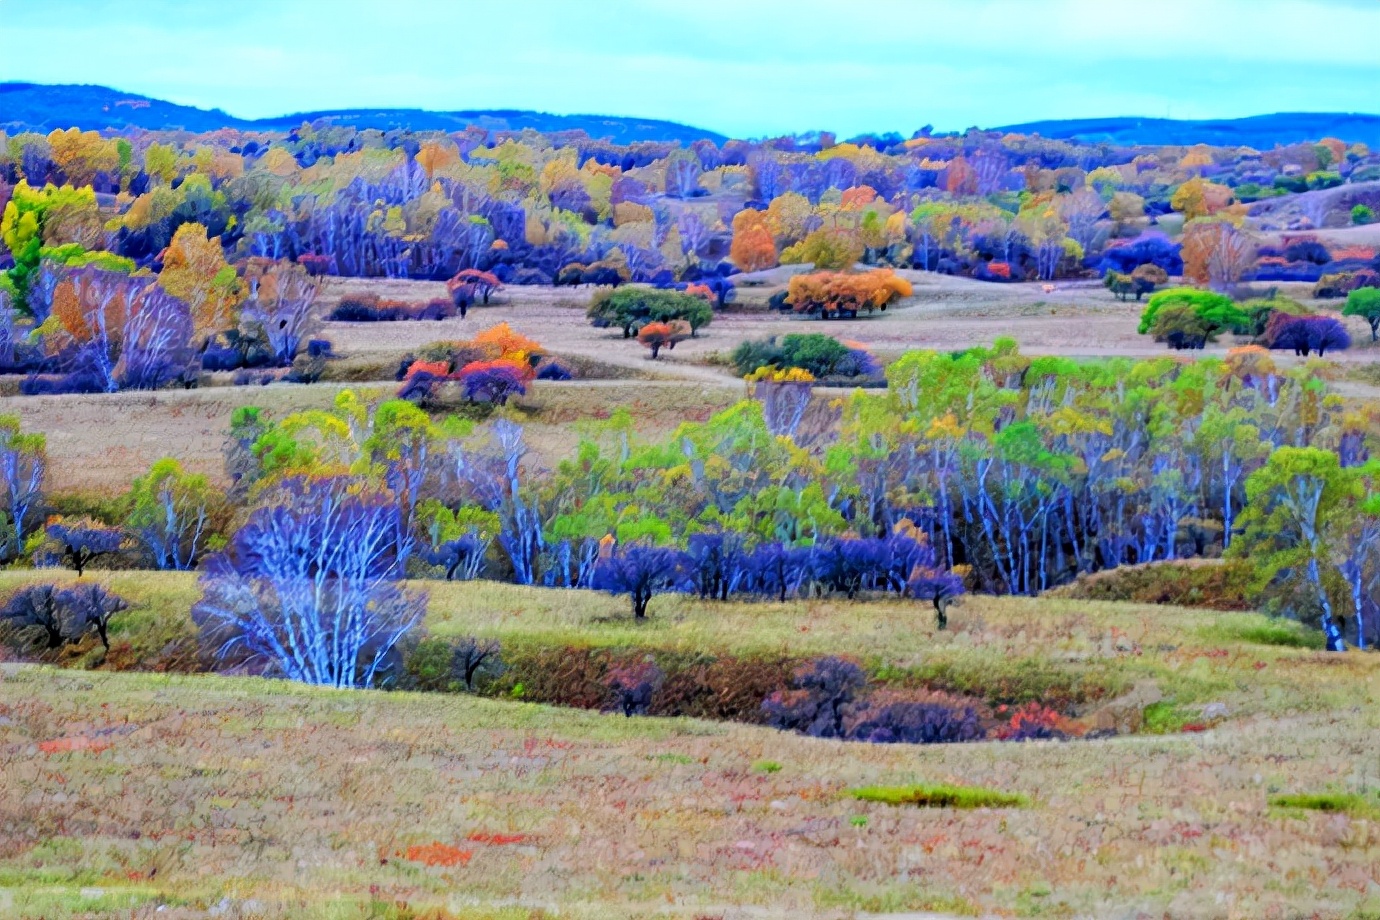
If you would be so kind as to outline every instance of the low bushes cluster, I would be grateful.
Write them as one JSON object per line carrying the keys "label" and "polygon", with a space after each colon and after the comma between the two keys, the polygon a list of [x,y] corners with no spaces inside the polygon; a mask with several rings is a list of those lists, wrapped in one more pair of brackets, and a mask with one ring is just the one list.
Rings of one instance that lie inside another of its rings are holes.
{"label": "low bushes cluster", "polygon": [[1075,737],[1083,731],[1053,707],[1030,703],[1019,707],[991,706],[978,699],[931,690],[894,687],[878,683],[856,661],[835,657],[802,659],[779,656],[748,657],[702,653],[509,642],[501,648],[497,640],[468,637],[423,639],[406,657],[401,685],[412,689],[448,692],[471,692],[556,705],[637,715],[702,718],[762,724],[815,737],[878,743],[957,743],[992,738],[1015,741]]}
{"label": "low bushes cluster", "polygon": [[410,303],[402,301],[381,299],[375,294],[345,296],[327,318],[332,321],[343,322],[367,322],[441,320],[453,317],[457,312],[456,306],[451,300],[435,299],[420,303]]}
{"label": "low bushes cluster", "polygon": [[858,314],[884,310],[893,303],[912,294],[912,285],[889,269],[877,269],[863,272],[826,271],[795,275],[790,280],[785,302],[798,314],[817,316],[824,319],[843,318],[856,318]]}
{"label": "low bushes cluster", "polygon": [[783,370],[797,368],[806,371],[818,382],[825,384],[835,381],[854,383],[859,378],[881,381],[881,367],[876,358],[862,347],[846,344],[831,336],[818,333],[810,333],[743,341],[732,352],[730,358],[737,373],[745,377],[767,366]]}
{"label": "low bushes cluster", "polygon": [[35,584],[21,588],[9,597],[0,609],[0,640],[22,652],[35,651],[50,653],[69,645],[76,645],[93,632],[106,650],[110,650],[109,631],[112,618],[130,607],[123,599],[96,584],[79,584],[65,589],[51,584]]}
{"label": "low bushes cluster", "polygon": [[1257,594],[1252,585],[1254,569],[1247,560],[1234,559],[1212,563],[1202,563],[1186,561],[1169,561],[1140,566],[1128,566],[1084,577],[1056,591],[1061,596],[1078,599],[1143,603],[1233,611],[1254,610]]}
{"label": "low bushes cluster", "polygon": [[399,366],[398,377],[402,384],[397,397],[425,406],[439,405],[447,388],[453,386],[470,405],[502,406],[512,398],[525,394],[527,385],[535,379],[566,380],[573,376],[569,368],[547,355],[538,343],[512,330],[507,323],[500,323],[467,341],[437,342],[426,345],[417,355],[407,354]]}
{"label": "low bushes cluster", "polygon": [[914,785],[889,787],[863,787],[852,790],[850,794],[854,799],[891,805],[910,805],[922,807],[970,809],[975,808],[994,808],[1025,807],[1030,804],[1028,798],[1023,795],[981,788],[946,785]]}

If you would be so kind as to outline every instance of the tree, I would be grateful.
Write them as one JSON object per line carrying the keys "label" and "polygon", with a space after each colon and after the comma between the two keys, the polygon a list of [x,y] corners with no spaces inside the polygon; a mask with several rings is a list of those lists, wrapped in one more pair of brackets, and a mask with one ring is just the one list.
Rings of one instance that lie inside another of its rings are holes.
{"label": "tree", "polygon": [[1230,290],[1250,273],[1256,262],[1256,247],[1253,238],[1224,221],[1194,221],[1189,223],[1185,231],[1182,249],[1184,277],[1200,284],[1206,284],[1215,290]]}
{"label": "tree", "polygon": [[693,590],[691,559],[683,552],[672,548],[659,547],[640,543],[632,543],[610,550],[599,559],[594,569],[594,587],[616,595],[625,594],[629,596],[634,620],[645,620],[648,604],[654,595],[668,592]]}
{"label": "tree", "polygon": [[226,508],[223,494],[212,487],[205,476],[186,473],[179,462],[171,458],[164,458],[155,462],[146,476],[136,479],[127,498],[128,508],[126,527],[156,569],[185,571],[193,569],[214,543],[218,524],[225,514]]}
{"label": "tree", "polygon": [[1359,288],[1348,293],[1346,304],[1342,312],[1343,316],[1355,316],[1364,319],[1369,326],[1372,334],[1372,342],[1377,341],[1377,335],[1380,330],[1380,289],[1374,288]]}
{"label": "tree", "polygon": [[1193,178],[1181,184],[1172,195],[1170,204],[1173,209],[1183,214],[1185,221],[1208,217],[1230,204],[1233,199],[1231,188],[1199,178]]}
{"label": "tree", "polygon": [[86,567],[97,558],[118,552],[125,537],[121,531],[90,518],[63,519],[57,517],[46,526],[46,534],[58,547],[56,554],[63,562],[73,568],[80,579]]}
{"label": "tree", "polygon": [[1139,334],[1149,334],[1154,327],[1157,315],[1160,310],[1173,306],[1188,306],[1212,328],[1219,330],[1247,324],[1250,318],[1237,307],[1231,299],[1225,295],[1188,288],[1173,288],[1153,294],[1142,313],[1138,329]]}
{"label": "tree", "polygon": [[1351,210],[1350,215],[1352,223],[1356,225],[1365,225],[1373,222],[1375,218],[1373,209],[1364,204],[1356,204]]}
{"label": "tree", "polygon": [[312,309],[318,292],[318,283],[302,266],[287,262],[272,262],[253,267],[245,276],[249,294],[242,310],[242,319],[261,333],[269,345],[271,353],[280,366],[290,366],[313,327]]}
{"label": "tree", "polygon": [[778,259],[775,241],[769,228],[767,212],[745,209],[737,213],[733,220],[733,236],[730,251],[730,259],[742,272],[754,272],[774,267]]}
{"label": "tree", "polygon": [[17,634],[21,639],[34,635],[34,643],[49,651],[60,648],[67,640],[68,635],[59,600],[59,592],[52,584],[26,586],[11,596],[0,610],[0,621]]}
{"label": "tree", "polygon": [[157,283],[169,294],[185,303],[189,309],[196,339],[203,342],[219,332],[235,328],[238,320],[237,312],[242,296],[242,286],[234,268],[226,262],[219,237],[208,238],[205,226],[195,223],[185,223],[178,227],[163,257],[163,265]]}
{"label": "tree", "polygon": [[426,594],[399,587],[402,571],[396,547],[400,510],[390,497],[360,489],[357,483],[341,478],[288,480],[278,489],[273,502],[256,509],[223,552],[207,558],[201,580],[202,596],[191,611],[205,647],[222,662],[259,663],[289,679],[339,688],[371,687],[395,662],[395,647],[420,623],[426,607]]}
{"label": "tree", "polygon": [[1345,350],[1351,344],[1349,335],[1340,321],[1332,317],[1315,315],[1297,316],[1282,312],[1275,312],[1271,314],[1262,338],[1269,348],[1293,350],[1297,356],[1305,356],[1315,350],[1320,358],[1329,350]]}
{"label": "tree", "polygon": [[638,333],[638,342],[650,349],[652,359],[656,359],[661,348],[674,349],[675,344],[689,337],[691,333],[690,325],[683,320],[673,320],[667,323],[652,322],[643,326]]}
{"label": "tree", "polygon": [[642,288],[624,288],[619,290],[598,292],[593,298],[587,313],[593,325],[600,328],[610,327],[622,329],[624,338],[631,338],[648,322],[669,323],[674,320],[684,320],[690,327],[692,336],[699,328],[709,325],[713,318],[713,307],[702,298],[680,292]]}
{"label": "tree", "polygon": [[1342,651],[1345,646],[1324,579],[1324,567],[1328,564],[1329,552],[1323,538],[1326,524],[1352,488],[1352,481],[1334,453],[1315,447],[1284,447],[1275,450],[1263,467],[1250,475],[1246,480],[1247,504],[1240,518],[1244,533],[1231,546],[1232,557],[1250,559],[1256,567],[1260,584],[1268,585],[1282,578],[1301,577],[1327,637],[1328,651]]}
{"label": "tree", "polygon": [[866,675],[857,664],[846,659],[831,656],[815,660],[796,669],[792,678],[792,689],[772,693],[761,706],[772,727],[799,732],[816,738],[841,738],[845,736],[844,719],[846,708],[866,685]]}
{"label": "tree", "polygon": [[801,242],[786,248],[781,254],[781,262],[788,264],[812,264],[815,269],[822,271],[841,271],[850,269],[863,257],[864,247],[856,233],[840,228],[816,230],[808,234]]}
{"label": "tree", "polygon": [[786,301],[797,313],[817,314],[824,318],[833,318],[841,316],[856,317],[858,313],[885,310],[888,305],[911,295],[912,289],[909,283],[889,269],[878,269],[862,273],[818,272],[796,275],[791,278]]}
{"label": "tree", "polygon": [[3,533],[0,537],[0,560],[11,561],[23,553],[28,539],[43,519],[43,489],[46,472],[46,439],[43,434],[23,434],[18,416],[0,416],[0,522],[3,526]]}
{"label": "tree", "polygon": [[88,629],[94,629],[104,648],[109,651],[109,627],[113,617],[129,608],[128,602],[97,584],[89,584],[62,591],[58,597],[58,605],[65,609],[69,633],[68,641],[77,641]]}

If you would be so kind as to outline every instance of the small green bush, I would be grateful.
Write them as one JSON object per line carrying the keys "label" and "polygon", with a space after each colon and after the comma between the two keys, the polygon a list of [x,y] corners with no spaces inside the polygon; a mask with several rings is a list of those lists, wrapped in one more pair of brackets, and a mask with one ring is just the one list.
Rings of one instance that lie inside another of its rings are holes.
{"label": "small green bush", "polygon": [[754,763],[752,769],[756,772],[768,774],[772,774],[782,771],[782,766],[779,762],[768,760],[764,760]]}
{"label": "small green bush", "polygon": [[921,807],[974,809],[980,808],[1028,807],[1031,802],[1024,795],[974,787],[965,787],[940,784],[936,785],[893,786],[862,787],[851,790],[850,794],[854,799],[893,805],[913,805]]}
{"label": "small green bush", "polygon": [[1372,223],[1375,219],[1373,210],[1365,204],[1357,204],[1351,210],[1350,215],[1352,223],[1356,225],[1364,225]]}
{"label": "small green bush", "polygon": [[1358,817],[1373,817],[1380,816],[1380,803],[1373,798],[1354,793],[1329,792],[1325,793],[1302,793],[1273,795],[1268,800],[1271,807],[1347,814]]}

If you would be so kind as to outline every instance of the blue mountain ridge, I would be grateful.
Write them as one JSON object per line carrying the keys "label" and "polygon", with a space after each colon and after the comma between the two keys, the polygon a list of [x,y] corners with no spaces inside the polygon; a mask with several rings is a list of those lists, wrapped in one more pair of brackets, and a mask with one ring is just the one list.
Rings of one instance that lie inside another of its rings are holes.
{"label": "blue mountain ridge", "polygon": [[[337,125],[385,130],[458,131],[472,124],[495,130],[586,131],[590,136],[624,144],[640,141],[691,142],[704,138],[722,144],[727,136],[713,131],[664,120],[585,114],[561,115],[516,109],[439,111],[401,108],[360,108],[296,113],[261,119],[241,119],[218,109],[202,109],[120,91],[105,86],[0,82],[0,129],[12,133],[27,130],[47,132],[55,128],[181,130],[198,133],[225,128],[282,132],[307,122],[325,121]],[[1329,137],[1380,146],[1380,115],[1345,113],[1279,113],[1232,119],[1202,120],[1126,117],[1049,120],[1002,126],[994,130],[1086,142],[1119,145],[1185,145],[1197,143],[1263,148]]]}

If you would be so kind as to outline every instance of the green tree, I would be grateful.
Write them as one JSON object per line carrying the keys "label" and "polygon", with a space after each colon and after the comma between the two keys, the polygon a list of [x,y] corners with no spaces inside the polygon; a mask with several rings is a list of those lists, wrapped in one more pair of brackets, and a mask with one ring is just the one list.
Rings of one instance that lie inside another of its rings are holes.
{"label": "green tree", "polygon": [[178,461],[172,458],[163,458],[154,463],[148,474],[135,480],[127,497],[126,529],[144,551],[155,568],[161,570],[189,570],[195,567],[205,553],[216,549],[223,540],[219,530],[226,522],[227,504],[223,491],[212,486],[204,475],[187,473]]}
{"label": "green tree", "polygon": [[1335,572],[1325,535],[1328,522],[1354,491],[1354,476],[1341,466],[1338,454],[1317,447],[1280,447],[1246,482],[1247,504],[1239,520],[1244,531],[1228,550],[1231,556],[1250,560],[1256,566],[1257,582],[1262,588],[1283,581],[1299,582],[1301,598],[1319,614],[1329,650],[1342,651],[1345,645],[1329,594],[1328,581]]}
{"label": "green tree", "polygon": [[1367,287],[1354,290],[1349,294],[1343,312],[1343,316],[1355,316],[1364,319],[1369,325],[1372,335],[1372,341],[1376,341],[1380,333],[1380,289]]}

